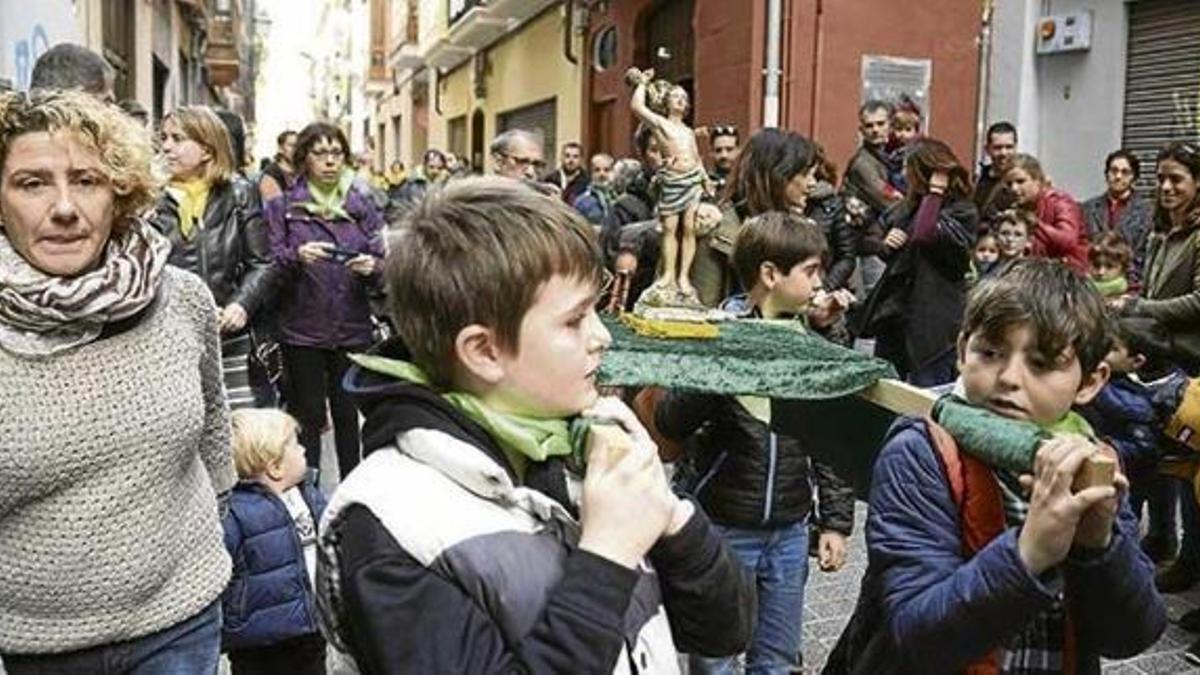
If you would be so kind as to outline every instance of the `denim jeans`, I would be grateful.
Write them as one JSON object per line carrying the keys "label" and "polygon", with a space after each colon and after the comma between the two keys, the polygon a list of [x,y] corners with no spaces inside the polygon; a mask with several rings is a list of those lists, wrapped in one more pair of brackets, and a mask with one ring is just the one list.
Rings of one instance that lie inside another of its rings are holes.
{"label": "denim jeans", "polygon": [[[799,665],[803,620],[804,590],[808,572],[808,526],[806,520],[782,528],[757,530],[715,526],[744,566],[754,574],[758,599],[758,614],[751,646],[745,655],[747,675],[790,673]],[[717,674],[736,673],[736,658],[713,659],[692,657],[690,661],[691,672]]]}
{"label": "denim jeans", "polygon": [[194,616],[151,635],[119,643],[98,646],[79,651],[57,654],[29,655],[3,655],[3,666],[9,675],[210,675],[217,673],[220,651],[221,629],[221,608],[218,600]]}

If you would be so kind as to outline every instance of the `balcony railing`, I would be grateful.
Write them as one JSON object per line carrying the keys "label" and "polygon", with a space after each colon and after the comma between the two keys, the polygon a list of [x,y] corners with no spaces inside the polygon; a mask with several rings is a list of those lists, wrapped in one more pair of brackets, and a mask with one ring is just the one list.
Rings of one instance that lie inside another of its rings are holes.
{"label": "balcony railing", "polygon": [[448,0],[448,23],[451,27],[465,14],[473,8],[485,4],[483,0]]}

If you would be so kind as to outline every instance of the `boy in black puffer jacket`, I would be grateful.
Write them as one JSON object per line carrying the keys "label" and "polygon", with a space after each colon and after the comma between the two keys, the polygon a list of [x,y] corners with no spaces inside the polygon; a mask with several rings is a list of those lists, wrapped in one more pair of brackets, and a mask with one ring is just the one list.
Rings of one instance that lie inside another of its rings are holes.
{"label": "boy in black puffer jacket", "polygon": [[[818,561],[822,571],[834,571],[844,564],[846,540],[853,526],[853,494],[826,466],[813,462],[797,440],[770,431],[770,400],[759,397],[739,397],[671,391],[656,408],[655,421],[660,433],[681,441],[695,434],[694,473],[688,488],[756,580],[759,605],[758,620],[747,659],[747,672],[783,671],[800,665],[804,589],[808,568],[810,515],[819,530]],[[819,293],[825,238],[819,227],[805,218],[773,211],[747,221],[734,249],[733,264],[744,287],[750,289],[744,310],[760,318],[773,319],[804,315],[816,329],[834,322],[852,298],[845,289],[829,294]],[[693,659],[692,672],[717,672],[730,666],[730,659]]]}

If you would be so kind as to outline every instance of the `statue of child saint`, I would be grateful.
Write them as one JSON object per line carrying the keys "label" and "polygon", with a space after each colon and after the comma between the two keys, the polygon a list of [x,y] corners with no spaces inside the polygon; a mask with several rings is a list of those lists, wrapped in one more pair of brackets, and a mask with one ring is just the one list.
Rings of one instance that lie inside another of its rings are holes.
{"label": "statue of child saint", "polygon": [[625,74],[625,82],[633,87],[631,109],[641,122],[649,127],[663,155],[663,163],[657,177],[659,192],[657,211],[661,227],[661,273],[639,299],[638,304],[648,306],[676,306],[704,308],[690,279],[690,272],[696,251],[696,216],[707,178],[699,152],[696,133],[683,122],[689,107],[688,93],[681,87],[662,80],[653,81],[654,71],[631,68]]}

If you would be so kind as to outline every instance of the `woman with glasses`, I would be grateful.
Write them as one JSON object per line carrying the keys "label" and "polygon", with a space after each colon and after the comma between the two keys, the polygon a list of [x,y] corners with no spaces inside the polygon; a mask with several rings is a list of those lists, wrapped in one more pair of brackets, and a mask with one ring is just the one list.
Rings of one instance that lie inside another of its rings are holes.
{"label": "woman with glasses", "polygon": [[[1142,273],[1143,285],[1141,298],[1118,298],[1111,303],[1122,313],[1122,322],[1138,343],[1160,346],[1172,362],[1194,376],[1200,373],[1200,266],[1200,143],[1173,142],[1158,152],[1156,167],[1157,188],[1153,232],[1149,237],[1145,264]],[[1191,485],[1184,485],[1179,494],[1184,534],[1176,561],[1156,577],[1156,584],[1161,592],[1183,592],[1200,581],[1200,515]],[[1200,614],[1190,611],[1181,618],[1180,625],[1191,631],[1200,631]],[[1200,657],[1200,640],[1187,649],[1191,657]]]}
{"label": "woman with glasses", "polygon": [[350,364],[348,354],[370,347],[374,330],[369,301],[378,288],[383,254],[381,235],[384,219],[346,161],[350,148],[341,130],[326,123],[312,123],[299,132],[293,162],[299,176],[290,189],[265,205],[272,256],[282,275],[279,312],[284,388],[289,412],[300,422],[300,442],[305,448],[309,467],[319,469],[322,432],[326,425],[326,408],[332,419],[340,474],[344,478],[361,458],[357,410],[340,383]]}
{"label": "woman with glasses", "polygon": [[1106,191],[1082,204],[1082,208],[1089,238],[1096,241],[1105,232],[1117,231],[1134,252],[1133,264],[1129,266],[1128,279],[1131,286],[1139,287],[1146,250],[1147,237],[1152,229],[1154,206],[1150,200],[1137,193],[1133,185],[1140,176],[1140,162],[1134,153],[1125,149],[1120,149],[1108,154],[1105,164]]}
{"label": "woman with glasses", "polygon": [[1010,167],[1004,176],[1005,184],[1015,201],[1016,208],[1033,213],[1037,219],[1037,226],[1031,234],[1030,256],[1061,260],[1080,274],[1086,274],[1089,268],[1088,255],[1088,239],[1080,206],[1072,196],[1051,186],[1039,161],[1031,155],[1020,153],[1013,157]]}
{"label": "woman with glasses", "polygon": [[222,337],[222,353],[227,394],[231,408],[250,407],[255,403],[249,384],[247,357],[252,352],[251,319],[268,302],[274,281],[258,190],[238,173],[229,133],[219,117],[209,107],[189,106],[174,110],[162,123],[161,153],[171,180],[152,217],[152,223],[171,243],[170,263],[203,278],[219,307],[218,322]]}

